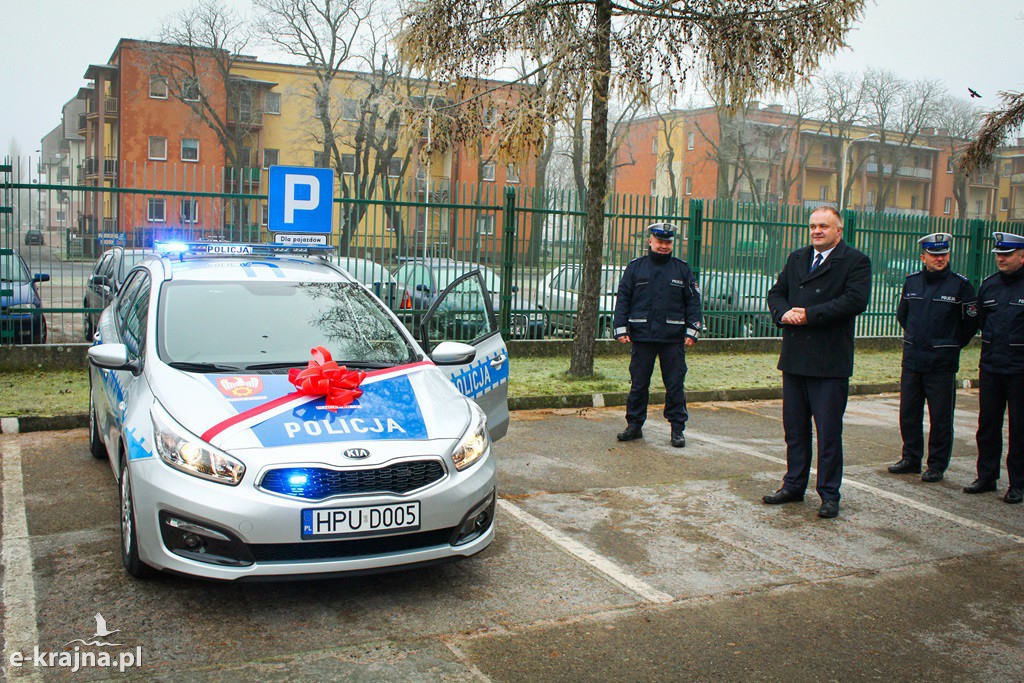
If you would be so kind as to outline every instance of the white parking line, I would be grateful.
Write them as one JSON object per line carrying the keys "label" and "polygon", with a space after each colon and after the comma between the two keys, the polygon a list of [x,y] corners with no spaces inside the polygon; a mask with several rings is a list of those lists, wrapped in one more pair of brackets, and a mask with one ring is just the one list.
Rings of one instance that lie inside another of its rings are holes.
{"label": "white parking line", "polygon": [[595,552],[505,499],[499,499],[498,505],[502,510],[523,522],[563,550],[590,565],[613,581],[633,592],[649,603],[668,603],[674,600],[673,596],[656,589],[640,579],[633,576],[611,561]]}
{"label": "white parking line", "polygon": [[28,534],[24,494],[20,443],[15,439],[4,439],[0,444],[0,456],[2,460],[3,482],[2,486],[3,508],[2,558],[4,573],[2,589],[4,608],[3,631],[3,672],[7,680],[14,678],[34,680],[41,680],[41,673],[33,667],[12,667],[10,654],[17,651],[30,654],[38,644],[38,633],[36,621],[36,602],[30,541]]}
{"label": "white parking line", "polygon": [[[960,516],[895,493],[844,477],[842,484],[907,506],[932,516],[938,517],[962,526],[1004,538],[1018,544],[1024,544],[1024,537]],[[697,439],[721,448],[732,450],[783,466],[787,464],[785,459],[765,454],[751,447],[724,439],[710,436],[688,429],[687,434]],[[812,477],[816,475],[816,468],[811,468],[810,473]]]}

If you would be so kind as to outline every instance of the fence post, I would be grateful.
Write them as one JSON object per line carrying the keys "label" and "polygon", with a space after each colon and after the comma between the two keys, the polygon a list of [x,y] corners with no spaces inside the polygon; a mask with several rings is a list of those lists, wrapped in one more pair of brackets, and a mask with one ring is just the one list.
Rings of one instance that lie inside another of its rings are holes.
{"label": "fence post", "polygon": [[499,312],[499,324],[501,333],[504,338],[509,339],[511,325],[512,281],[515,254],[516,222],[515,207],[516,193],[514,187],[507,187],[505,193],[505,200],[503,210],[503,249],[501,271],[501,286]]}
{"label": "fence post", "polygon": [[981,282],[984,278],[983,272],[985,252],[984,245],[987,237],[985,227],[985,221],[978,219],[970,220],[969,227],[969,240],[970,257],[969,261],[971,272],[967,274],[968,278],[973,281],[976,288],[979,287]]}
{"label": "fence post", "polygon": [[703,233],[703,201],[698,199],[691,199],[689,204],[688,239],[687,260],[695,274],[699,275],[701,266],[702,243]]}
{"label": "fence post", "polygon": [[848,244],[855,247],[855,236],[857,225],[857,213],[852,210],[848,209],[843,212],[844,216],[843,221],[843,237]]}

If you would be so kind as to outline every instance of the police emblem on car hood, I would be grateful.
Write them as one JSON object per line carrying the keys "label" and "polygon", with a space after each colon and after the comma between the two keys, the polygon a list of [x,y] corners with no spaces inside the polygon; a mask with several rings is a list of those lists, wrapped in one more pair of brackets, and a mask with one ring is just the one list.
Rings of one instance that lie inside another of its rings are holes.
{"label": "police emblem on car hood", "polygon": [[370,456],[370,450],[363,448],[351,448],[343,451],[343,455],[347,458],[354,459],[364,459]]}

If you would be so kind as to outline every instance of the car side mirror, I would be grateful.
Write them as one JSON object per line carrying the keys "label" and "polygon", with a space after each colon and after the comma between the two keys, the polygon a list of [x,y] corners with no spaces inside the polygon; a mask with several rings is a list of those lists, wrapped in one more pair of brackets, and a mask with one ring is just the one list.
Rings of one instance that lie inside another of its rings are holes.
{"label": "car side mirror", "polygon": [[103,275],[93,275],[90,279],[90,284],[95,286],[106,287],[110,287],[110,282],[109,278]]}
{"label": "car side mirror", "polygon": [[519,291],[519,287],[516,285],[512,285],[511,287],[511,291],[512,293],[516,293]]}
{"label": "car side mirror", "polygon": [[429,293],[430,291],[430,287],[424,284],[418,284],[415,286],[415,290],[417,291]]}
{"label": "car side mirror", "polygon": [[38,283],[50,281],[51,277],[48,273],[36,273],[33,277],[33,281]]}
{"label": "car side mirror", "polygon": [[477,350],[472,346],[461,342],[445,341],[438,344],[430,355],[431,360],[438,365],[461,365],[469,363],[475,359]]}
{"label": "car side mirror", "polygon": [[90,363],[99,368],[113,370],[128,370],[137,376],[141,371],[141,366],[137,359],[132,359],[126,346],[122,344],[109,343],[101,344],[90,347],[87,353]]}

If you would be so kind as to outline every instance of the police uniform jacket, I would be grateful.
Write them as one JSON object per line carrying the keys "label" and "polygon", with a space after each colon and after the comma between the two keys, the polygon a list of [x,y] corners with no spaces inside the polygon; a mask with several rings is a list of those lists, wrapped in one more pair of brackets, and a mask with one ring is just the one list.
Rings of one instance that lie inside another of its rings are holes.
{"label": "police uniform jacket", "polygon": [[960,351],[977,332],[978,326],[976,298],[974,288],[966,278],[948,268],[932,274],[925,270],[909,275],[905,282],[897,312],[897,319],[904,331],[903,368],[910,371],[948,373],[958,371]]}
{"label": "police uniform jacket", "polygon": [[[866,310],[871,290],[871,266],[868,257],[841,240],[827,258],[813,272],[809,272],[814,249],[809,245],[791,253],[775,284],[769,291],[767,301],[774,322],[784,330],[778,369],[787,373],[816,377],[851,377],[853,369],[855,317]],[[806,309],[808,321],[806,325],[783,325],[780,318],[793,307]]]}
{"label": "police uniform jacket", "polygon": [[978,318],[981,329],[982,350],[979,368],[985,372],[1000,374],[1024,374],[1024,267],[1008,276],[997,273],[985,279],[978,292]]}
{"label": "police uniform jacket", "polygon": [[634,260],[627,265],[618,288],[613,325],[616,338],[629,334],[631,341],[644,342],[676,343],[685,341],[687,336],[697,339],[702,328],[701,296],[697,280],[688,264],[683,260],[669,256],[663,258],[650,254]]}

